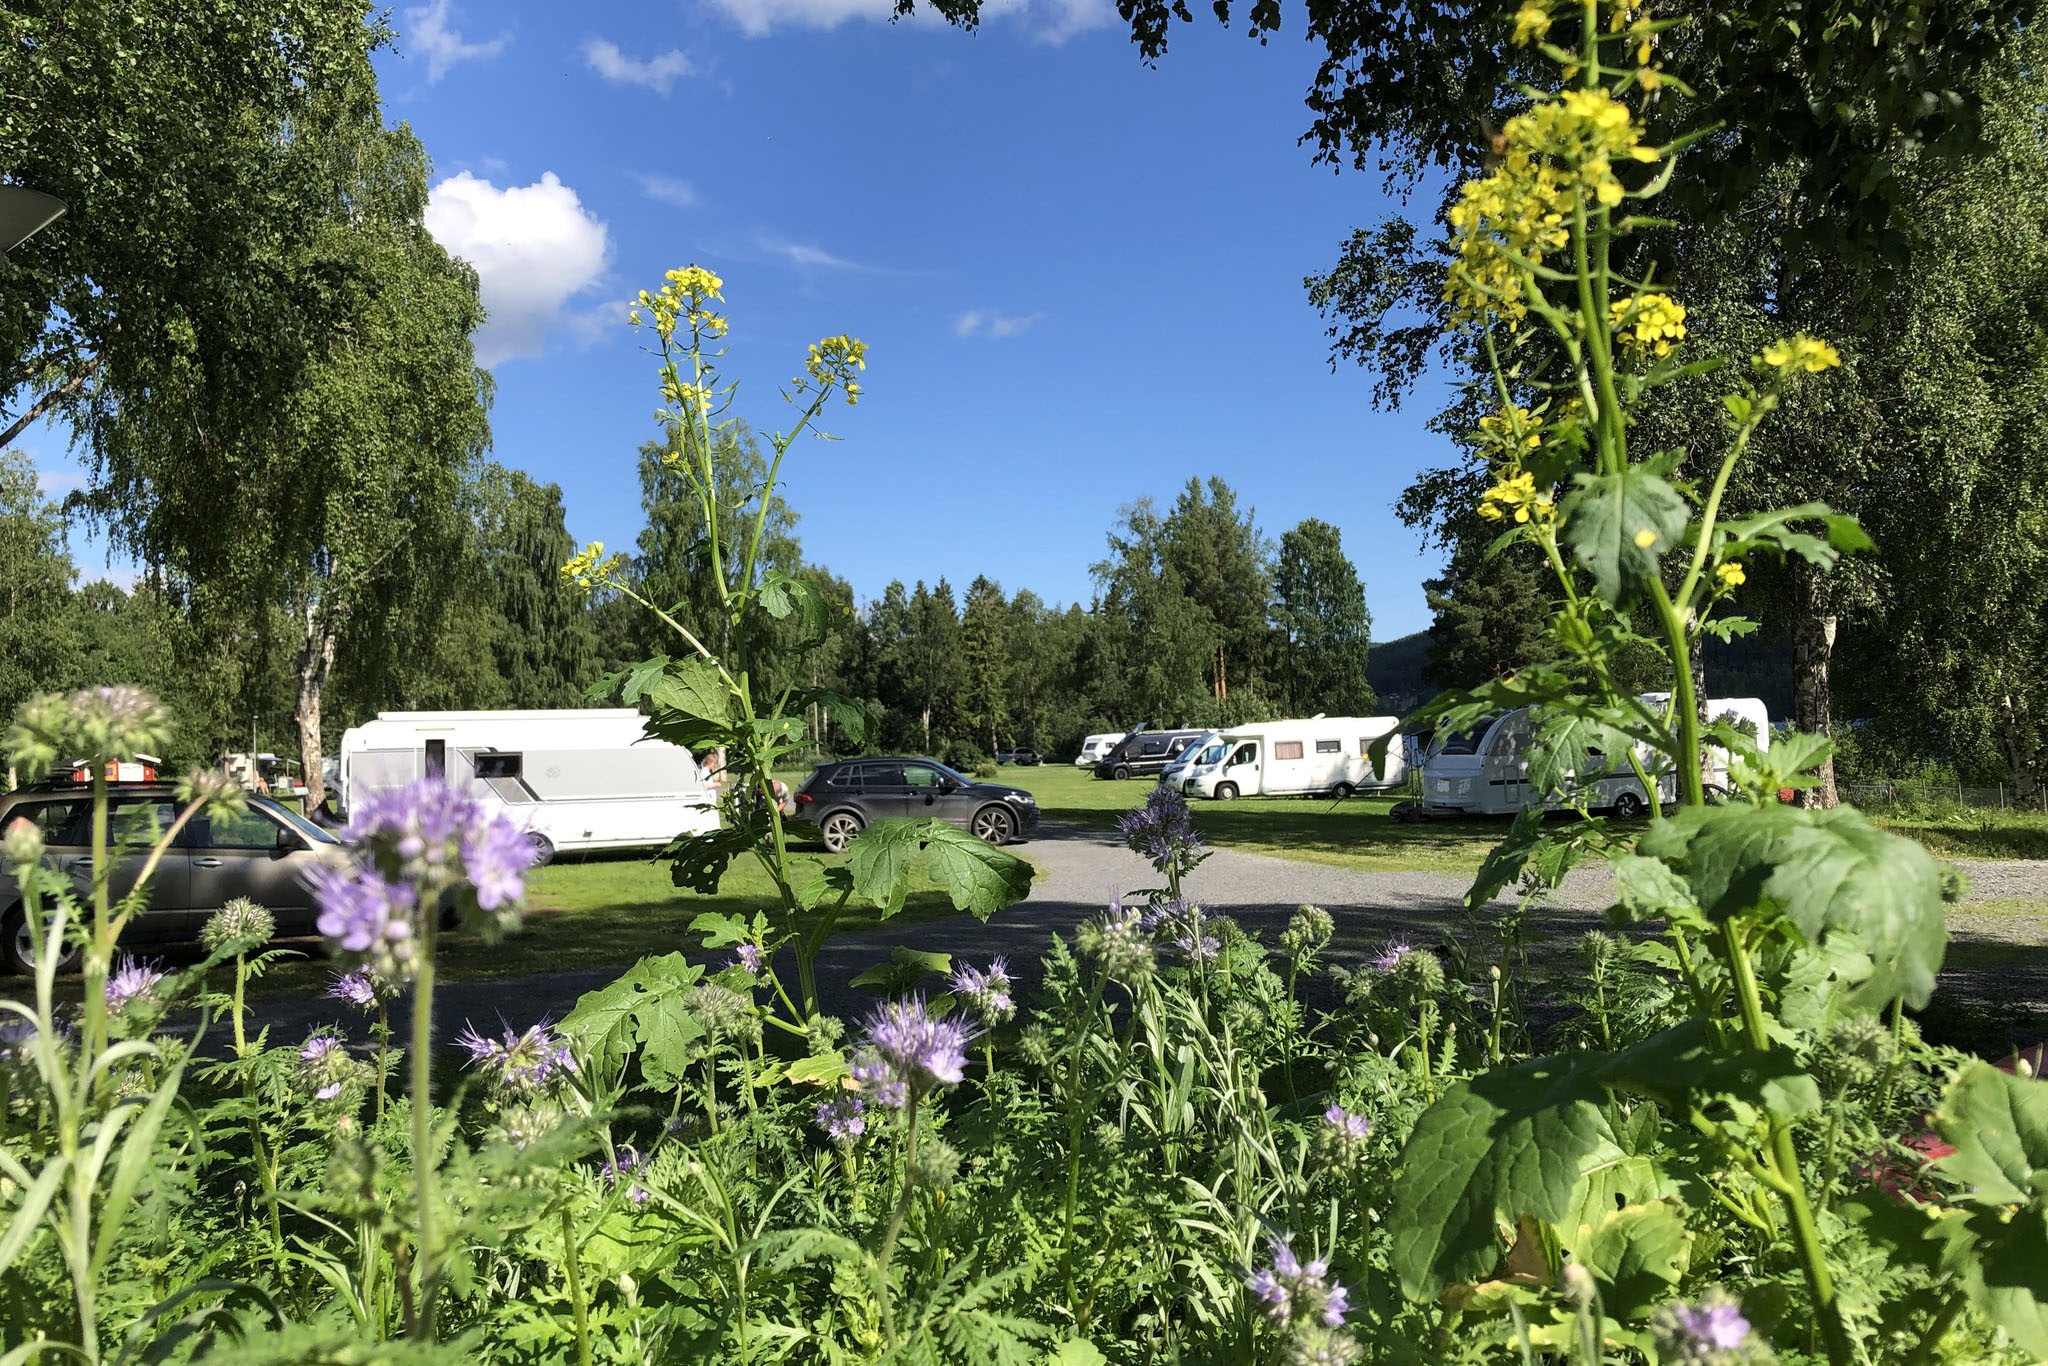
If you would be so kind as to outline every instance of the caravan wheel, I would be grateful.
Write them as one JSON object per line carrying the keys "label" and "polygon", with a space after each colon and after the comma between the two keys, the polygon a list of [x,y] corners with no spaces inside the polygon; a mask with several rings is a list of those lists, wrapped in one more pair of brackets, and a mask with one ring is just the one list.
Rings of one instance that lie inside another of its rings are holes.
{"label": "caravan wheel", "polygon": [[551,839],[544,834],[537,831],[529,832],[528,838],[533,852],[532,867],[537,868],[546,866],[554,860],[557,850]]}
{"label": "caravan wheel", "polygon": [[1354,795],[1356,788],[1348,782],[1341,782],[1332,789],[1331,796],[1338,801],[1346,800]]}
{"label": "caravan wheel", "polygon": [[1612,814],[1618,819],[1633,820],[1641,817],[1648,808],[1640,795],[1634,792],[1624,792],[1617,797],[1612,808]]}

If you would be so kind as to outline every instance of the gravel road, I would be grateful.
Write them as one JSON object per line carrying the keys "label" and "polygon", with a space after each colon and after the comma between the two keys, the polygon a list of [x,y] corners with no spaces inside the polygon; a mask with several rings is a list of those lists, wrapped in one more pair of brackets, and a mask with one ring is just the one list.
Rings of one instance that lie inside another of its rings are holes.
{"label": "gravel road", "polygon": [[[1461,903],[1470,875],[1421,872],[1369,872],[1220,849],[1192,874],[1187,889],[1211,912],[1230,916],[1272,943],[1296,907],[1307,901],[1332,911],[1339,930],[1330,954],[1337,962],[1357,962],[1397,935],[1424,945],[1482,933],[1488,916],[1468,917]],[[1100,911],[1113,896],[1158,884],[1158,877],[1146,863],[1104,832],[1049,825],[1022,851],[1044,870],[1029,899],[982,924],[968,917],[843,936],[827,946],[818,964],[825,1007],[846,1016],[861,1012],[868,997],[848,985],[854,976],[887,958],[897,944],[978,960],[1005,953],[1028,980],[1047,941]],[[1952,919],[1951,970],[1944,973],[1942,992],[1955,1006],[1995,1007],[2015,1043],[2048,1036],[2048,915],[1970,915],[1965,905]],[[616,970],[596,970],[481,982],[448,982],[437,991],[437,1027],[445,1034],[463,1022],[520,1024],[565,1013],[581,994],[614,980]],[[1609,898],[1605,868],[1575,870],[1539,915],[1538,932],[1563,939],[1597,925]],[[2048,895],[2048,862],[1969,863],[1972,902]],[[259,1013],[285,1036],[338,1015],[332,1002],[318,1000],[269,1004]]]}

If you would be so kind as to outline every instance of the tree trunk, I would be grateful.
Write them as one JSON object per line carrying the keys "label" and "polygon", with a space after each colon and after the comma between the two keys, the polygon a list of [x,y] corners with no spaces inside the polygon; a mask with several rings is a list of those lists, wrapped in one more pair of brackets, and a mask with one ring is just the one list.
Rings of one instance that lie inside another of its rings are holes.
{"label": "tree trunk", "polygon": [[2045,752],[2036,740],[2027,699],[2010,686],[2010,682],[2001,675],[2002,693],[2000,700],[2001,728],[2001,745],[2016,791],[2016,801],[2033,802],[2042,784]]}
{"label": "tree trunk", "polygon": [[[1837,631],[1837,619],[1827,586],[1817,569],[1802,563],[1795,568],[1795,601],[1792,626],[1796,724],[1800,730],[1825,736],[1831,734],[1830,662]],[[1839,802],[1832,756],[1820,766],[1818,785],[1798,792],[1800,806],[1832,810]]]}
{"label": "tree trunk", "polygon": [[923,752],[929,754],[931,749],[930,732],[931,709],[928,704],[921,712],[921,723],[923,735]]}
{"label": "tree trunk", "polygon": [[301,758],[307,785],[305,804],[309,813],[323,804],[326,795],[322,767],[322,697],[333,666],[336,648],[336,634],[331,618],[309,603],[305,613],[306,631],[298,661],[295,712]]}

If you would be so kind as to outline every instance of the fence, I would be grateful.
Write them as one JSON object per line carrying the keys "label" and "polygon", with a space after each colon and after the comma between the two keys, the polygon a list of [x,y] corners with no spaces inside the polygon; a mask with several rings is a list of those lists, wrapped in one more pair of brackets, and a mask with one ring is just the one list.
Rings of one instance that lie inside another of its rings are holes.
{"label": "fence", "polygon": [[1985,810],[2005,810],[2048,814],[2048,786],[2037,785],[2033,791],[2022,797],[2014,785],[1977,785],[1919,780],[1907,780],[1891,782],[1845,783],[1837,785],[1840,798],[1865,810],[1926,810],[1958,807]]}

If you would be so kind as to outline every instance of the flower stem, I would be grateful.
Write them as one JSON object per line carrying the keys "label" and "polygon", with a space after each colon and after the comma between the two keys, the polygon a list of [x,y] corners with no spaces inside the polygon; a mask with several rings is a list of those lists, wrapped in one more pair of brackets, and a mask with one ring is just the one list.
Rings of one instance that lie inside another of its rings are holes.
{"label": "flower stem", "polygon": [[883,1300],[884,1328],[891,1347],[896,1343],[896,1331],[892,1309],[889,1300],[888,1277],[895,1247],[907,1214],[914,1187],[916,1153],[918,1141],[919,1098],[914,1091],[909,1099],[902,1183],[878,1256],[877,1285]]}
{"label": "flower stem", "polygon": [[560,1215],[567,1283],[572,1306],[576,1339],[578,1366],[591,1366],[592,1358],[589,1330],[587,1301],[581,1279],[579,1266],[580,1256],[570,1212],[565,1207]]}
{"label": "flower stem", "polygon": [[424,916],[422,952],[414,988],[411,1051],[411,1118],[417,1228],[418,1335],[431,1342],[435,1335],[435,1296],[438,1280],[434,1219],[435,1183],[435,1158],[432,1148],[431,1055],[436,917],[431,911]]}

